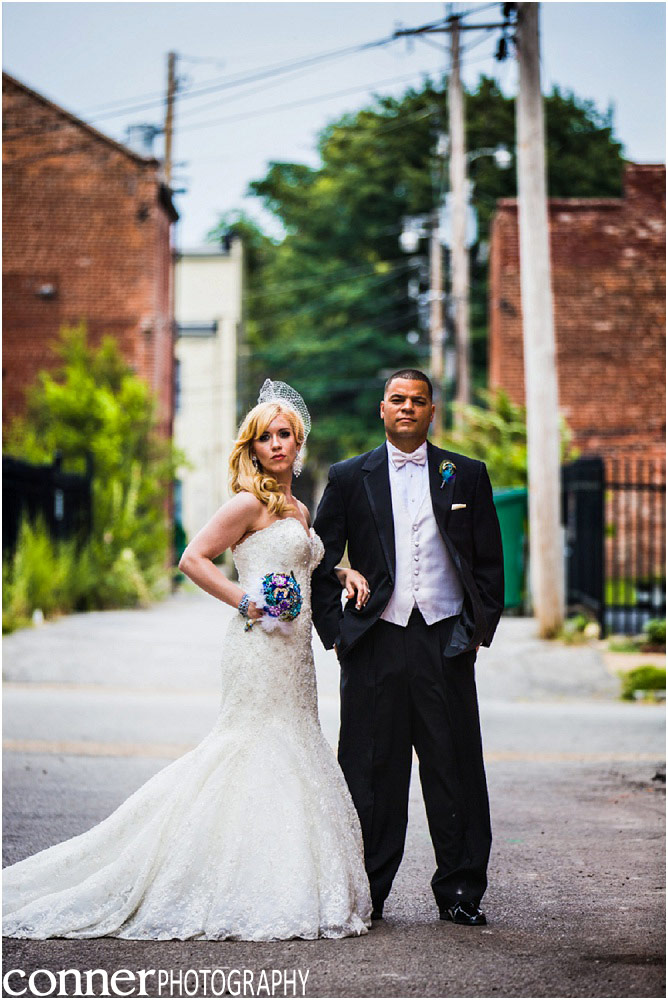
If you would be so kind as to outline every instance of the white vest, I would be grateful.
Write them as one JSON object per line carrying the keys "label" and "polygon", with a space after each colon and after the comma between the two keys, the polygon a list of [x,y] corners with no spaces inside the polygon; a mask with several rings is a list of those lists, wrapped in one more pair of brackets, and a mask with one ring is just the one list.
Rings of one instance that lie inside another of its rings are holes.
{"label": "white vest", "polygon": [[381,616],[384,620],[405,627],[413,609],[416,605],[428,625],[459,613],[462,609],[464,593],[461,582],[437,525],[432,506],[428,478],[417,513],[414,518],[407,509],[395,485],[394,477],[390,476],[392,499],[396,559],[395,566],[395,585],[393,593]]}

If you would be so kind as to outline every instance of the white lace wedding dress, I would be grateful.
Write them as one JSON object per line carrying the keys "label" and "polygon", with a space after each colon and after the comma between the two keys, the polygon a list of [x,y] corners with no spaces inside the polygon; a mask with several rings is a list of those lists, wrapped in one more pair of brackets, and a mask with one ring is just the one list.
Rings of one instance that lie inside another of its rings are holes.
{"label": "white lace wedding dress", "polygon": [[359,823],[343,776],[319,726],[311,635],[310,583],[312,570],[323,557],[322,542],[312,530],[309,538],[298,520],[287,517],[250,536],[236,548],[234,556],[242,586],[250,591],[265,573],[294,571],[303,596],[303,606],[288,635],[264,632],[257,624],[248,633],[239,614],[230,621],[223,648],[221,709],[213,729],[197,747],[155,775],[101,823],[86,832],[6,868],[3,873],[3,931],[6,936],[37,939],[53,937],[84,938],[107,936],[129,939],[225,939],[260,940],[351,936],[367,933],[371,908]]}

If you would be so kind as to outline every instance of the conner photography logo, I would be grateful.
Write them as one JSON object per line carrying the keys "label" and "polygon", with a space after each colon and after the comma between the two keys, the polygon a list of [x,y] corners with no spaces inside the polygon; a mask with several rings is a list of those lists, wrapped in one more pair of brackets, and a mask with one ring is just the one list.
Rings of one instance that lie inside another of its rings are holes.
{"label": "conner photography logo", "polygon": [[225,967],[213,970],[201,969],[176,970],[156,969],[133,970],[121,969],[111,973],[103,969],[80,970],[72,968],[56,971],[37,969],[29,974],[21,969],[11,969],[3,975],[3,997],[51,997],[74,996],[129,997],[217,997],[221,996],[242,997],[304,997],[309,969],[267,969],[256,970]]}

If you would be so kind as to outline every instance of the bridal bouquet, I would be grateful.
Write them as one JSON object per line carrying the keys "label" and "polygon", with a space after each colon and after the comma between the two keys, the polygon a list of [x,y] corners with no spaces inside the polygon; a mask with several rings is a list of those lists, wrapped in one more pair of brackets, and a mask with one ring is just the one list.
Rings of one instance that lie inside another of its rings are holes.
{"label": "bridal bouquet", "polygon": [[[257,620],[258,624],[267,632],[279,631],[285,634],[289,634],[291,625],[300,613],[302,606],[302,597],[300,588],[293,572],[289,574],[273,573],[267,574],[262,578],[256,592],[249,592],[250,598],[264,613],[261,619]],[[245,630],[250,630],[256,622],[249,620],[245,626]]]}

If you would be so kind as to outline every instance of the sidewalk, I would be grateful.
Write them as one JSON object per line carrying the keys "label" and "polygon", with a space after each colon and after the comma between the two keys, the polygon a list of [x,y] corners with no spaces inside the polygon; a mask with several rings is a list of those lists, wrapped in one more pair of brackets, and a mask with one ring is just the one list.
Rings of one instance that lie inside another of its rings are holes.
{"label": "sidewalk", "polygon": [[[254,944],[239,942],[5,941],[4,968],[204,969],[308,969],[307,996],[586,997],[655,997],[664,996],[663,785],[652,778],[664,758],[665,707],[617,701],[618,684],[597,649],[538,641],[532,620],[503,618],[492,648],[480,651],[477,668],[494,835],[489,888],[484,900],[489,926],[473,930],[439,922],[429,888],[433,860],[416,770],[412,786],[407,851],[386,909],[386,920],[357,940]],[[97,823],[145,779],[204,736],[216,716],[221,643],[228,611],[208,596],[181,594],[147,611],[101,612],[74,616],[4,638],[5,862],[10,862]],[[321,719],[327,738],[335,745],[338,723],[338,673],[336,660],[316,642]]]}

